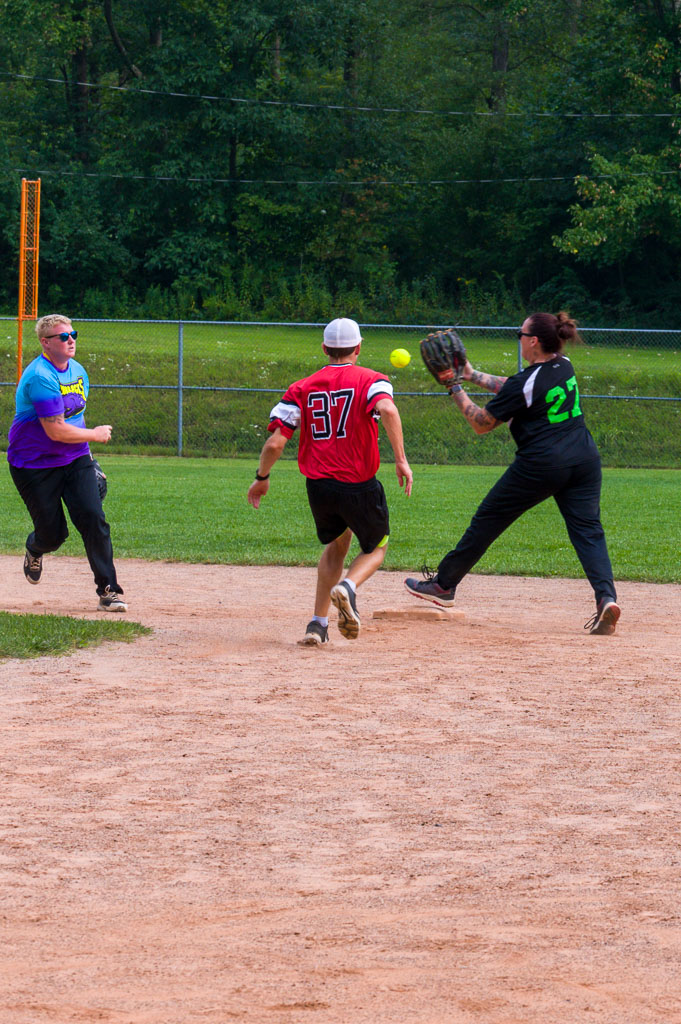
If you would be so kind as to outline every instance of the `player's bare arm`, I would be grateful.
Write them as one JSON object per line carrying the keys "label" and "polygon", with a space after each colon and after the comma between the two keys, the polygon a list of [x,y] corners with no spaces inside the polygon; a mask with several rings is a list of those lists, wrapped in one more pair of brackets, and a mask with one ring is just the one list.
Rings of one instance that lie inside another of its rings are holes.
{"label": "player's bare arm", "polygon": [[464,379],[489,392],[497,394],[508,378],[504,376],[492,375],[474,369],[468,362],[462,375]]}
{"label": "player's bare arm", "polygon": [[269,489],[269,475],[272,468],[280,457],[288,440],[278,427],[269,436],[262,448],[256,473],[256,478],[248,489],[247,500],[256,510],[259,506],[260,501]]}
{"label": "player's bare arm", "polygon": [[86,442],[106,443],[110,440],[112,432],[112,425],[100,425],[91,429],[77,427],[65,422],[64,414],[60,413],[49,417],[40,417],[40,421],[47,436],[53,441],[64,443],[74,443],[79,444]]}
{"label": "player's bare arm", "polygon": [[463,390],[460,390],[455,392],[451,392],[452,399],[470,424],[474,431],[478,434],[483,434],[489,432],[499,426],[503,421],[497,419],[473,402]]}
{"label": "player's bare arm", "polygon": [[395,458],[395,469],[400,487],[404,487],[406,496],[410,496],[413,483],[413,475],[405,454],[401,419],[397,408],[392,399],[385,398],[378,401],[375,408],[381,417],[381,421],[387,433]]}

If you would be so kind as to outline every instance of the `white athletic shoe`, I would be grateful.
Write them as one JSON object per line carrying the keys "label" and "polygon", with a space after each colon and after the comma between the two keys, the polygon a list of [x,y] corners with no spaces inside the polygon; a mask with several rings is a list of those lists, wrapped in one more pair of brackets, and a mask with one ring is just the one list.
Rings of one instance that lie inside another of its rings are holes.
{"label": "white athletic shoe", "polygon": [[127,612],[128,606],[123,599],[122,595],[113,591],[107,586],[104,594],[100,595],[98,610],[102,610],[110,612]]}

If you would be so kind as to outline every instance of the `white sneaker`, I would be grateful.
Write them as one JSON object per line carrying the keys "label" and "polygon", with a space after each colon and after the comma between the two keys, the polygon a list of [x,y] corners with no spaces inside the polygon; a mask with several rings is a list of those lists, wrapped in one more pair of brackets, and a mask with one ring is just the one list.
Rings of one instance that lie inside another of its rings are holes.
{"label": "white sneaker", "polygon": [[98,610],[102,610],[110,612],[127,612],[128,606],[123,599],[122,595],[113,591],[107,586],[104,594],[100,596]]}

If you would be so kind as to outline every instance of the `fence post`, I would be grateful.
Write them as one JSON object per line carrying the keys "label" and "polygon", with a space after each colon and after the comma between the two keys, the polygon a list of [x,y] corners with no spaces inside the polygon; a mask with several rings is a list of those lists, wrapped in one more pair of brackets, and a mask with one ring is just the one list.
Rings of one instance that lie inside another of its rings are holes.
{"label": "fence post", "polygon": [[183,324],[180,320],[178,324],[178,415],[177,420],[178,440],[177,444],[178,456],[182,456],[183,432]]}

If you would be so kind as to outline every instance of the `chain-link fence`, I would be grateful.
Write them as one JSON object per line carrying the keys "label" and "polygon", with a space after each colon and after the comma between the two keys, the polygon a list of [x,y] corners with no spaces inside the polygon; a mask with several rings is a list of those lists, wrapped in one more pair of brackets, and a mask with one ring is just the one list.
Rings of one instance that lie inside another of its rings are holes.
{"label": "chain-link fence", "polygon": [[[108,422],[115,428],[108,452],[223,457],[256,456],[263,442],[271,408],[290,382],[307,375],[322,364],[322,324],[94,320],[75,318],[74,325],[79,331],[76,357],[88,371],[91,388],[87,415],[89,426]],[[681,463],[681,331],[582,328],[583,345],[569,349],[579,382],[582,408],[607,466],[678,467]],[[479,438],[434,385],[417,354],[422,335],[440,325],[364,325],[361,362],[390,375],[402,417],[408,458],[415,463],[507,464],[515,446],[504,427]],[[521,366],[516,326],[457,326],[475,368],[508,376]],[[0,317],[0,398],[1,446],[6,449],[7,433],[13,416],[16,379],[16,320]],[[394,370],[388,355],[396,347],[406,348],[414,357],[406,368]],[[24,367],[39,352],[36,339],[26,324],[24,336]],[[491,396],[467,388],[474,400],[483,405]],[[390,459],[390,447],[381,431],[383,454]],[[295,445],[290,445],[286,457],[295,457]]]}

